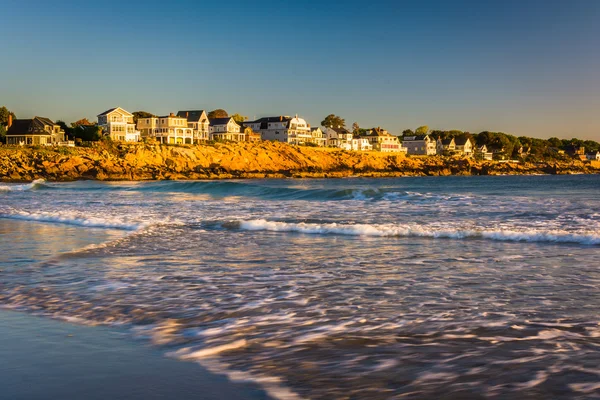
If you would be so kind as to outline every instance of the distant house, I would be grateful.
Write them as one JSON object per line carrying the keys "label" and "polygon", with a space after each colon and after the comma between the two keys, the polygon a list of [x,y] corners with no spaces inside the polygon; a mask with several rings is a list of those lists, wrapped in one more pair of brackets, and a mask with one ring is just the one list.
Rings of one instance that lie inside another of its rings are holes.
{"label": "distant house", "polygon": [[180,117],[172,113],[168,114],[170,115],[146,118],[139,118],[137,125],[143,137],[153,137],[161,143],[176,144],[191,144],[196,143],[199,141],[194,141],[192,128],[188,127],[188,123],[186,118]]}
{"label": "distant house", "polygon": [[283,116],[261,118],[254,121],[246,121],[243,125],[251,127],[253,131],[260,133],[263,140],[277,141],[292,144],[303,144],[312,140],[312,136],[309,124],[302,118],[297,115],[295,117]]}
{"label": "distant house", "polygon": [[469,138],[461,137],[463,138],[459,138],[455,139],[455,151],[460,154],[464,155],[469,156],[473,154],[473,144]]}
{"label": "distant house", "polygon": [[352,140],[354,135],[344,127],[337,126],[339,127],[326,127],[325,132],[327,139],[327,145],[330,147],[335,147],[340,148],[346,150],[352,150]]}
{"label": "distant house", "polygon": [[37,116],[31,119],[15,119],[14,121],[9,117],[8,131],[6,133],[6,142],[10,145],[55,145],[66,144],[65,139],[65,133],[60,126],[56,124],[48,118]]}
{"label": "distant house", "polygon": [[133,114],[119,107],[112,108],[98,115],[98,125],[101,129],[103,134],[110,137],[113,141],[136,142],[140,141],[140,132],[136,130],[136,126],[133,121]]}
{"label": "distant house", "polygon": [[257,132],[254,132],[251,127],[247,126],[246,126],[242,123],[240,130],[240,132],[244,134],[244,140],[247,142],[257,142],[261,141],[261,134]]}
{"label": "distant house", "polygon": [[474,153],[476,158],[484,160],[493,160],[493,153],[489,151],[488,150],[486,145],[481,145],[483,146],[477,147],[476,146],[475,151]]}
{"label": "distant house", "polygon": [[216,140],[231,141],[240,142],[245,141],[245,135],[241,129],[241,126],[231,117],[227,117],[225,118],[214,118],[209,120],[209,132],[211,140]]}
{"label": "distant house", "polygon": [[517,154],[521,157],[525,157],[530,154],[532,148],[524,146],[519,146],[516,150]]}
{"label": "distant house", "polygon": [[581,160],[585,160],[587,159],[585,153],[585,146],[570,145],[566,147],[565,146],[564,150],[566,154],[574,158],[580,159]]}
{"label": "distant house", "polygon": [[187,126],[192,129],[193,142],[196,143],[204,142],[209,140],[209,120],[207,114],[205,110],[190,110],[188,111],[179,111],[177,114],[178,117],[185,118],[187,121]]}
{"label": "distant house", "polygon": [[401,144],[397,136],[391,135],[387,130],[377,127],[378,128],[373,128],[365,135],[362,137],[367,138],[372,147],[373,150],[383,152],[407,152],[406,148]]}
{"label": "distant house", "polygon": [[403,144],[407,149],[408,154],[415,155],[436,155],[436,141],[431,138],[429,134],[423,135],[403,136]]}
{"label": "distant house", "polygon": [[373,145],[372,145],[367,137],[358,135],[354,135],[351,142],[351,148],[352,150],[363,151],[369,151],[373,150]]}
{"label": "distant house", "polygon": [[600,151],[596,151],[596,152],[587,153],[586,156],[587,160],[600,160]]}
{"label": "distant house", "polygon": [[325,147],[327,144],[327,138],[322,129],[318,127],[314,127],[316,128],[311,128],[311,143],[312,143],[320,147]]}
{"label": "distant house", "polygon": [[456,144],[453,138],[442,139],[438,138],[436,142],[436,153],[439,154],[453,154],[456,149]]}

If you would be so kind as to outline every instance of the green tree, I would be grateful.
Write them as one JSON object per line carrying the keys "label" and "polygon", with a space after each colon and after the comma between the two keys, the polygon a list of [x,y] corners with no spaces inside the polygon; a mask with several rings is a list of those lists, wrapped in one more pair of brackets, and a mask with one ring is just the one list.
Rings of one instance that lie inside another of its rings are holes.
{"label": "green tree", "polygon": [[5,129],[4,125],[0,124],[0,143],[6,143],[6,127]]}
{"label": "green tree", "polygon": [[136,111],[132,113],[133,115],[133,120],[136,125],[139,118],[150,118],[157,117],[153,114],[145,111]]}
{"label": "green tree", "polygon": [[414,134],[414,132],[410,129],[405,129],[402,133],[403,136],[413,136]]}
{"label": "green tree", "polygon": [[207,116],[208,116],[209,119],[220,118],[226,118],[229,116],[227,112],[223,109],[216,109],[214,110],[209,112]]}
{"label": "green tree", "polygon": [[230,116],[236,121],[234,122],[241,123],[248,120],[248,118],[247,116],[243,116],[237,113],[234,114]]}
{"label": "green tree", "polygon": [[321,121],[321,125],[325,127],[330,128],[341,127],[341,128],[345,127],[345,120],[342,118],[338,116],[333,114],[329,114],[329,115],[325,117],[323,121]]}
{"label": "green tree", "polygon": [[13,119],[13,120],[17,118],[16,117],[14,113],[10,111],[4,106],[0,107],[0,126],[7,126],[8,124],[9,115],[12,115]]}
{"label": "green tree", "polygon": [[551,147],[560,148],[562,147],[562,141],[556,137],[551,137],[548,141]]}
{"label": "green tree", "polygon": [[422,126],[418,127],[415,131],[415,134],[419,135],[423,135],[428,133],[429,131],[429,127],[425,125],[426,126]]}
{"label": "green tree", "polygon": [[73,128],[67,125],[64,121],[60,120],[58,120],[57,119],[56,124],[60,126],[67,136],[67,138],[72,138],[74,137],[72,132]]}
{"label": "green tree", "polygon": [[355,121],[352,125],[352,132],[355,134],[360,134],[360,127],[358,123],[356,122]]}

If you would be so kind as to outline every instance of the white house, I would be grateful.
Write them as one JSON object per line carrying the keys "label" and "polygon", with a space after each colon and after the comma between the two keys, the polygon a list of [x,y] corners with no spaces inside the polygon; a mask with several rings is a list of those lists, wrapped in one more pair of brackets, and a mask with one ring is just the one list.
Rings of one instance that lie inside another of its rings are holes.
{"label": "white house", "polygon": [[358,135],[354,135],[351,142],[351,148],[352,150],[363,151],[369,151],[373,150],[373,145],[370,143],[368,138],[363,136]]}
{"label": "white house", "polygon": [[475,148],[475,152],[474,153],[476,158],[477,158],[490,161],[493,160],[493,153],[488,151],[486,144]]}
{"label": "white house", "polygon": [[108,110],[98,115],[98,125],[102,130],[103,134],[110,137],[113,141],[138,142],[140,139],[140,133],[137,129],[133,121],[133,115],[127,111],[119,107],[116,107]]}
{"label": "white house", "polygon": [[186,118],[188,127],[192,129],[193,138],[193,142],[196,143],[204,142],[209,140],[209,120],[205,111],[206,110],[191,110],[187,111],[178,111],[177,116],[182,118]]}
{"label": "white house", "polygon": [[193,132],[192,128],[189,128],[186,118],[178,117],[172,113],[166,116],[143,118],[139,118],[137,124],[143,137],[153,137],[161,143],[178,144],[190,144],[197,143],[193,137]]}
{"label": "white house", "polygon": [[266,117],[258,119],[254,121],[247,121],[243,123],[254,131],[260,133],[263,140],[277,141],[292,144],[300,144],[313,142],[313,135],[311,132],[310,125],[302,118],[297,115],[294,117],[285,116],[271,117]]}
{"label": "white house", "polygon": [[456,148],[456,144],[454,138],[451,138],[443,139],[438,138],[436,144],[436,150],[437,154],[452,154],[455,152]]}
{"label": "white house", "polygon": [[418,155],[436,155],[436,141],[431,138],[429,134],[423,135],[403,136],[403,144],[407,149],[407,154]]}
{"label": "white house", "polygon": [[458,138],[455,140],[456,148],[456,152],[467,156],[471,156],[473,153],[473,145],[472,141],[468,138],[462,137],[464,138]]}
{"label": "white house", "polygon": [[327,145],[330,147],[335,147],[340,148],[346,150],[352,150],[352,146],[353,134],[344,127],[326,127],[325,132],[327,139]]}
{"label": "white house", "polygon": [[235,122],[235,120],[231,117],[227,117],[225,118],[214,118],[209,120],[209,134],[211,140],[221,140],[234,141],[238,142],[245,141],[245,133],[241,130],[241,126]]}

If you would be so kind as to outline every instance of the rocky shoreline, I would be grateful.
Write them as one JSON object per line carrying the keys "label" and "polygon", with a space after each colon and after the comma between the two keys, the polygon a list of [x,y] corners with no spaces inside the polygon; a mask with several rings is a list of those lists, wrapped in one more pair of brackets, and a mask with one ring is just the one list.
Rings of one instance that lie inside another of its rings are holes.
{"label": "rocky shoreline", "polygon": [[374,177],[472,175],[578,174],[591,174],[600,173],[600,161],[585,162],[574,160],[560,162],[550,161],[539,163],[507,163],[475,160],[463,158],[422,157],[376,152],[356,152],[337,149],[294,146],[273,142],[220,144],[196,146],[149,144],[145,143],[123,144],[100,143],[94,147],[54,148],[0,147],[0,182],[22,182],[40,179],[51,181],[96,180],[179,180],[251,178],[328,178],[353,176]]}

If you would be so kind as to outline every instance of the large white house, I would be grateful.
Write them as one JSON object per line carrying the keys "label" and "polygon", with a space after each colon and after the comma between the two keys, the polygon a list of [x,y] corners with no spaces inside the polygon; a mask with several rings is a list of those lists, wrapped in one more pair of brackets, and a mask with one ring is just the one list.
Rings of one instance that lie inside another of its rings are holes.
{"label": "large white house", "polygon": [[436,141],[430,137],[430,135],[427,134],[423,135],[403,136],[403,146],[407,148],[407,153],[414,155],[436,155]]}
{"label": "large white house", "polygon": [[192,128],[189,128],[186,118],[178,117],[172,113],[166,116],[143,118],[138,119],[137,125],[144,137],[148,136],[156,138],[160,143],[179,144],[189,144],[198,143],[194,140]]}
{"label": "large white house", "polygon": [[254,131],[260,133],[263,140],[277,141],[292,144],[301,144],[313,142],[313,135],[311,132],[310,125],[302,118],[297,115],[294,117],[284,116],[260,118],[254,121],[250,121],[244,122],[244,125],[249,127]]}
{"label": "large white house", "polygon": [[186,118],[187,120],[188,127],[192,129],[193,138],[193,142],[196,143],[207,141],[209,140],[209,120],[205,111],[206,110],[192,110],[188,111],[178,111],[177,116],[182,118]]}
{"label": "large white house", "polygon": [[242,130],[240,125],[236,123],[232,117],[228,117],[224,118],[214,118],[209,120],[209,132],[211,140],[216,140],[233,141],[240,142],[245,141],[245,134]]}
{"label": "large white house", "polygon": [[112,108],[98,115],[98,125],[102,130],[103,134],[110,137],[113,141],[138,142],[140,139],[140,132],[137,130],[133,120],[133,114],[119,107]]}

